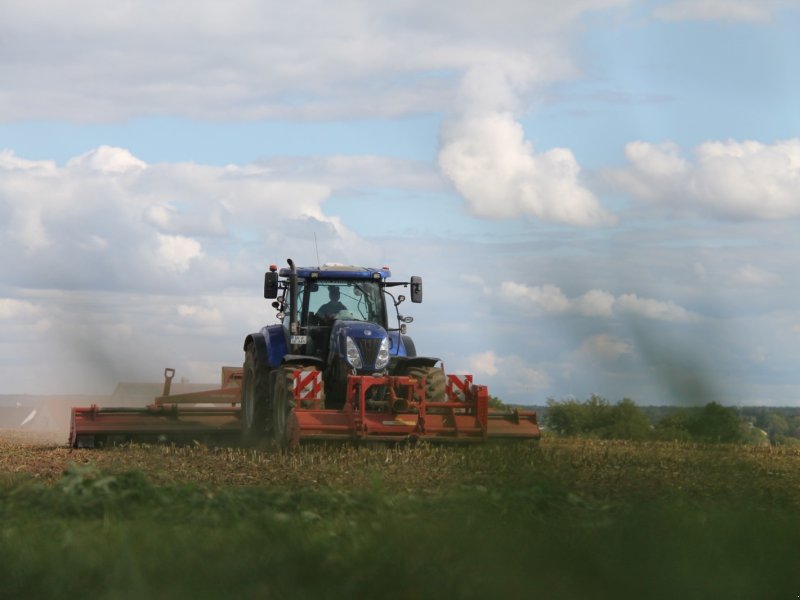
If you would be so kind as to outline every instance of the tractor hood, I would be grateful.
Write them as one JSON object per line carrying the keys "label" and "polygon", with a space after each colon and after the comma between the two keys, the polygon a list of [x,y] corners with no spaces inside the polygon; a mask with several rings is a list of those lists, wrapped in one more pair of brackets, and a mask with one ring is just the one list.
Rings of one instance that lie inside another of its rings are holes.
{"label": "tractor hood", "polygon": [[386,330],[379,325],[370,322],[338,320],[334,324],[331,334],[331,346],[346,364],[360,372],[373,372],[385,370],[388,366],[390,341]]}

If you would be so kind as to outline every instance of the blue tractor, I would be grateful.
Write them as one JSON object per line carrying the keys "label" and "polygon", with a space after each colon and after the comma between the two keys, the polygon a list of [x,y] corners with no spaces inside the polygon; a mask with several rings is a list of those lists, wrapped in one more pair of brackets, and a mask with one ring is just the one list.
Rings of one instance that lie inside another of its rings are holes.
{"label": "blue tractor", "polygon": [[[368,377],[385,381],[384,385],[372,385],[365,395],[365,411],[385,409],[391,395],[388,377],[404,376],[424,384],[424,396],[430,402],[445,402],[446,378],[437,358],[417,356],[414,343],[406,333],[406,325],[414,319],[400,315],[398,307],[407,297],[393,294],[393,288],[410,287],[410,300],[415,303],[423,302],[422,281],[420,277],[411,277],[409,281],[389,281],[390,269],[335,265],[316,267],[297,267],[290,258],[287,267],[279,269],[273,264],[265,275],[264,297],[273,301],[280,323],[264,327],[245,338],[241,406],[241,424],[244,437],[250,440],[269,436],[283,447],[294,442],[290,414],[306,410],[322,415],[354,408],[354,399],[348,395],[349,378]],[[296,390],[304,377],[315,379],[305,397]],[[402,404],[396,401],[391,403],[397,410]],[[325,431],[319,431],[316,437],[325,437]],[[301,430],[304,438],[312,433]]]}

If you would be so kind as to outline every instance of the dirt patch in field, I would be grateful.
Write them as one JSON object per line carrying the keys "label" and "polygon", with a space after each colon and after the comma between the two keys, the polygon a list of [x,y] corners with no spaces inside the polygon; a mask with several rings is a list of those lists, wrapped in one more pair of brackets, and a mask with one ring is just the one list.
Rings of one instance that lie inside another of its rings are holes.
{"label": "dirt patch in field", "polygon": [[9,430],[0,430],[0,473],[7,477],[22,476],[27,476],[49,481],[58,479],[69,462],[69,451],[63,435],[52,432]]}

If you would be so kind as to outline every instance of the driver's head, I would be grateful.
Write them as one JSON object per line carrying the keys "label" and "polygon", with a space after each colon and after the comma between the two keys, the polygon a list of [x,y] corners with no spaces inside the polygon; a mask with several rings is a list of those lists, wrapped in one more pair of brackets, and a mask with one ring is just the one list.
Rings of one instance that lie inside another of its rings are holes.
{"label": "driver's head", "polygon": [[331,300],[338,300],[340,297],[340,291],[338,287],[339,286],[330,286],[329,289],[329,296]]}

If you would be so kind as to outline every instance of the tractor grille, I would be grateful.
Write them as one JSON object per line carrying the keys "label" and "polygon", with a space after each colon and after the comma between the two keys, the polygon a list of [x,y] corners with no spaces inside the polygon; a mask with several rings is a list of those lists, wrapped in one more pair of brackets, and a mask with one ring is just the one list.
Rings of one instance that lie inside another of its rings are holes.
{"label": "tractor grille", "polygon": [[374,367],[379,349],[380,349],[381,339],[366,338],[361,338],[355,340],[362,357],[363,367],[368,369]]}

